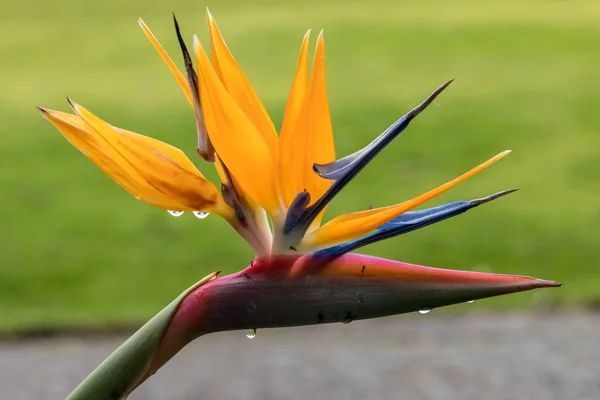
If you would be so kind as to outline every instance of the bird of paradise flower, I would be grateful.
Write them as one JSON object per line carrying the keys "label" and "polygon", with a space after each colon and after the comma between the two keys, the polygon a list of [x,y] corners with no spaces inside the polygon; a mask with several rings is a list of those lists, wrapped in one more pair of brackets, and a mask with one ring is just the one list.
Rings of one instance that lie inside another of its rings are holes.
{"label": "bird of paradise flower", "polygon": [[363,149],[336,160],[325,78],[325,45],[323,33],[319,33],[309,74],[309,30],[304,37],[279,136],[259,98],[229,50],[211,14],[206,11],[210,37],[210,59],[196,35],[193,39],[193,59],[174,20],[187,74],[183,75],[141,18],[139,24],[176,79],[195,115],[198,140],[197,152],[204,161],[215,164],[221,181],[221,190],[203,176],[181,150],[160,141],[112,126],[75,102],[68,100],[75,114],[40,108],[42,115],[113,180],[138,199],[177,215],[183,212],[214,213],[225,219],[255,251],[256,259],[243,271],[221,278],[214,272],[188,289],[123,344],[67,398],[72,399],[123,399],[193,339],[210,332],[342,322],[430,309],[451,304],[542,287],[560,286],[554,282],[526,277],[439,269],[419,266],[352,253],[360,247],[409,232],[455,216],[514,191],[508,190],[470,201],[460,201],[418,211],[410,211],[497,162],[511,151],[504,151],[458,177],[415,198],[394,205],[345,214],[321,224],[327,205],[358,173],[448,87],[452,81],[444,83],[416,107],[409,111]]}

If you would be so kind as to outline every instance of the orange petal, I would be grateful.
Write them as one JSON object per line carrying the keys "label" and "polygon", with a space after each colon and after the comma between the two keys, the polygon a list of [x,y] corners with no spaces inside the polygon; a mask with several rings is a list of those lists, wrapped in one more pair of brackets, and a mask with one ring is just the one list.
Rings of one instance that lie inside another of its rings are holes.
{"label": "orange petal", "polygon": [[225,208],[222,198],[214,184],[206,179],[193,165],[189,160],[182,163],[176,163],[186,156],[180,150],[162,143],[159,147],[153,139],[141,139],[139,135],[127,135],[120,132],[78,104],[72,103],[73,110],[105,141],[117,151],[139,174],[148,184],[167,196],[186,206],[188,210],[195,210],[221,213]]}
{"label": "orange petal", "polygon": [[236,201],[241,205],[251,210],[256,212],[259,207],[257,203],[248,196],[248,194],[244,192],[241,186],[237,180],[228,171],[223,163],[216,154],[215,161],[215,167],[223,185],[224,184],[231,185],[234,191],[236,197]]}
{"label": "orange petal", "polygon": [[123,133],[133,141],[147,147],[151,148],[155,151],[165,156],[180,167],[191,173],[195,174],[202,175],[191,161],[180,149],[161,141],[153,138],[115,127],[113,127],[118,133]]}
{"label": "orange petal", "polygon": [[77,104],[72,103],[76,116],[44,109],[43,114],[78,148],[115,181],[139,199],[159,208],[187,211],[197,210],[217,213],[228,219],[232,212],[224,203],[220,194],[212,183],[205,179],[202,175],[179,149],[157,140],[111,126]]}
{"label": "orange petal", "polygon": [[217,171],[217,173],[222,183],[228,183],[228,176],[226,172],[225,173],[225,168],[222,162],[216,153],[215,158],[215,167]]}
{"label": "orange petal", "polygon": [[292,138],[297,119],[305,97],[308,84],[308,57],[310,30],[305,34],[301,47],[296,72],[288,98],[281,131],[279,138],[278,165],[277,170],[280,195],[285,206],[288,208],[298,193],[298,185],[294,185],[292,173],[294,165],[291,162],[290,158],[294,151]]}
{"label": "orange petal", "polygon": [[106,148],[101,141],[88,131],[89,128],[81,118],[77,116],[56,111],[40,108],[41,114],[45,118],[61,132],[65,138],[85,155],[105,173],[126,190],[139,199],[147,198],[149,203],[156,206],[160,206],[166,204],[171,205],[172,200],[150,188],[135,172],[130,169],[128,165],[122,158],[109,156],[111,149]]}
{"label": "orange petal", "polygon": [[303,243],[311,246],[337,243],[354,239],[374,229],[408,211],[441,194],[486,168],[510,153],[510,149],[499,154],[455,179],[440,186],[415,198],[396,205],[369,210],[343,215],[333,219],[318,229],[307,235],[304,239]]}
{"label": "orange petal", "polygon": [[198,71],[201,101],[209,137],[221,161],[226,165],[232,176],[239,184],[243,191],[268,212],[272,215],[279,213],[280,209],[274,181],[274,164],[273,153],[264,138],[220,81],[197,37],[194,36],[194,47]]}
{"label": "orange petal", "polygon": [[[316,47],[312,73],[302,105],[293,127],[293,132],[284,147],[285,153],[281,156],[289,164],[281,172],[286,182],[281,185],[285,187],[286,206],[290,204],[296,194],[304,190],[308,191],[311,196],[311,205],[323,195],[333,182],[320,177],[313,170],[313,163],[328,163],[335,160],[335,152],[332,128],[326,88],[325,69],[325,48],[322,31],[318,38]],[[325,210],[312,223],[318,226]]]}
{"label": "orange petal", "polygon": [[151,43],[165,62],[177,81],[188,101],[193,108],[193,103],[192,96],[190,88],[186,79],[153,34],[141,18],[139,18],[138,22],[143,31]]}
{"label": "orange petal", "polygon": [[114,181],[137,198],[149,204],[166,209],[181,209],[183,205],[164,195],[153,188],[118,154],[99,137],[95,133],[79,116],[69,114],[57,111],[39,108],[43,116],[61,132],[65,138],[85,155]]}
{"label": "orange petal", "polygon": [[211,48],[211,54],[213,62],[213,66],[222,83],[231,96],[243,111],[258,131],[262,136],[269,149],[274,158],[277,148],[277,135],[273,124],[267,112],[255,91],[230,52],[222,36],[214,19],[207,9],[207,18],[210,32]]}

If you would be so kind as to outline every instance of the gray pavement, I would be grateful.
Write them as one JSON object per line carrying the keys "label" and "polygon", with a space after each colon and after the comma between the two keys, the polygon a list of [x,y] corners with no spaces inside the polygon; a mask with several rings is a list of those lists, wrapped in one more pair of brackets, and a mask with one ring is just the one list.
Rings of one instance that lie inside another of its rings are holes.
{"label": "gray pavement", "polygon": [[[247,339],[242,331],[208,335],[191,344],[131,396],[130,400],[273,399],[395,399],[430,400],[600,400],[600,315],[582,313],[525,315],[485,314],[451,315],[434,312],[424,315],[399,316],[376,320],[310,327],[259,331],[255,339]],[[60,400],[125,338],[121,336],[108,338],[71,338],[0,342],[0,400]]]}

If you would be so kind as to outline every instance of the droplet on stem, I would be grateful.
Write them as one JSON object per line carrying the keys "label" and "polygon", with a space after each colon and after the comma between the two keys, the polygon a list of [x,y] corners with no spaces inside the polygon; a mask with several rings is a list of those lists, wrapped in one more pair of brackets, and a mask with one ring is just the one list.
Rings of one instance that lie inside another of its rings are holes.
{"label": "droplet on stem", "polygon": [[245,332],[245,336],[249,339],[251,339],[256,337],[256,329],[247,329]]}

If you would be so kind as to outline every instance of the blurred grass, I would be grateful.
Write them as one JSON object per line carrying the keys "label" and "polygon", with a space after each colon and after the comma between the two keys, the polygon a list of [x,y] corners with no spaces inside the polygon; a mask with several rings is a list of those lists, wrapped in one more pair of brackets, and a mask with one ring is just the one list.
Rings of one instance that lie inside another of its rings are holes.
{"label": "blurred grass", "polygon": [[[364,145],[448,78],[457,78],[449,90],[343,192],[330,208],[328,215],[398,202],[445,182],[507,147],[515,151],[510,157],[431,203],[474,198],[512,187],[522,188],[518,193],[449,221],[366,249],[368,253],[425,265],[531,275],[564,282],[565,288],[478,302],[479,307],[528,307],[539,303],[574,306],[592,303],[600,297],[600,269],[596,263],[600,239],[600,84],[598,68],[600,61],[600,4],[596,1],[434,1],[410,2],[391,0],[282,2],[208,1],[231,48],[279,125],[302,36],[307,28],[326,30],[329,93],[338,154],[347,154]],[[115,125],[167,141],[185,150],[206,174],[214,178],[211,166],[201,164],[194,153],[195,139],[193,116],[176,84],[135,23],[141,15],[177,61],[181,60],[169,13],[175,11],[188,38],[194,30],[206,41],[203,4],[193,1],[151,2],[138,0],[93,2],[66,1],[52,2],[7,2],[0,17],[0,119],[2,123],[0,151],[1,210],[0,330],[79,325],[101,326],[145,320],[183,289],[213,270],[236,271],[249,263],[252,253],[224,222],[213,216],[201,221],[189,215],[177,219],[133,199],[100,172],[36,114],[35,105],[67,110],[66,94]]]}

